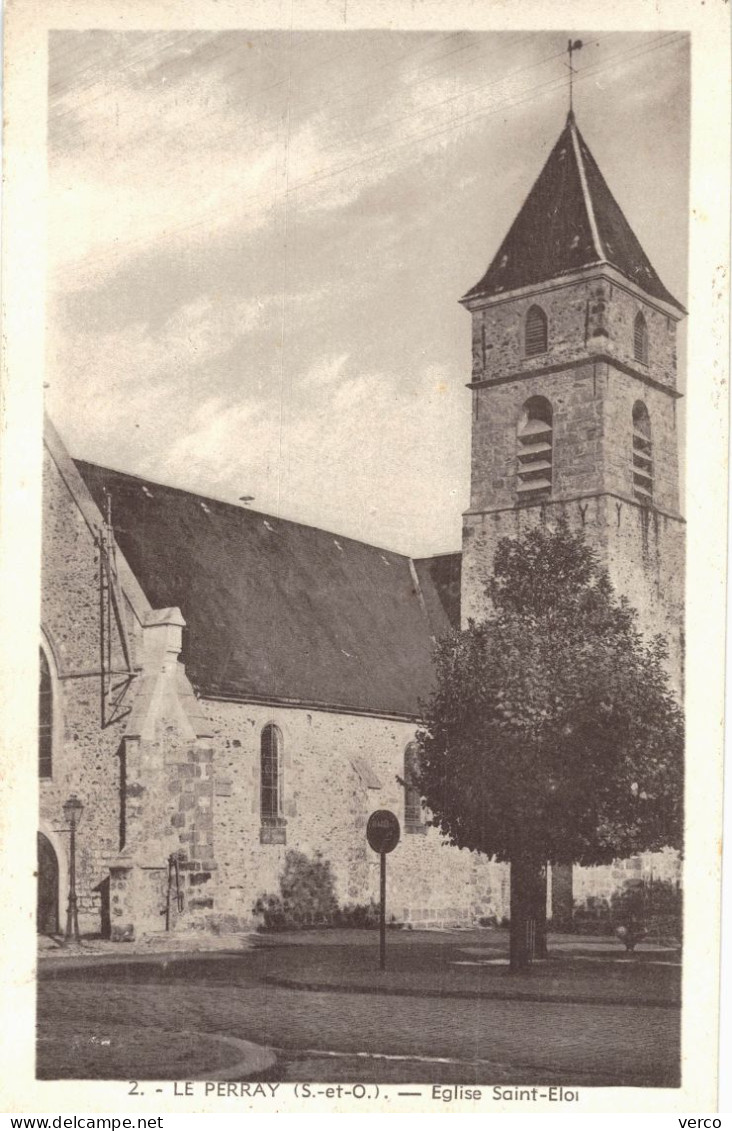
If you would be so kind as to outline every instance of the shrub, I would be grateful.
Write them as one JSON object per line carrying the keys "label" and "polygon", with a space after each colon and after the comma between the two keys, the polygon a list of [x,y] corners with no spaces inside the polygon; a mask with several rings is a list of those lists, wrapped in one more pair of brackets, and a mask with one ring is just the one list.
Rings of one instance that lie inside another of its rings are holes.
{"label": "shrub", "polygon": [[[283,871],[279,881],[279,894],[265,893],[258,898],[252,912],[262,918],[261,930],[285,931],[318,927],[343,927],[361,929],[379,929],[380,905],[374,900],[361,904],[348,904],[339,909],[331,866],[318,852],[312,859],[297,850],[290,850],[286,853]],[[388,927],[398,926],[393,915]]]}
{"label": "shrub", "polygon": [[366,904],[349,904],[338,910],[336,922],[338,926],[362,929],[378,929],[380,921],[380,904],[372,899]]}
{"label": "shrub", "polygon": [[331,865],[317,852],[312,859],[297,850],[288,850],[279,884],[280,894],[265,894],[259,897],[254,905],[253,912],[262,916],[264,927],[271,930],[285,930],[332,924],[338,910]]}
{"label": "shrub", "polygon": [[652,883],[644,882],[632,883],[612,895],[609,901],[603,898],[590,897],[574,910],[572,927],[575,933],[586,935],[599,935],[616,934],[623,941],[628,929],[637,934],[637,942],[641,936],[650,941],[680,941],[682,934],[682,895],[679,885],[669,881],[656,881]]}
{"label": "shrub", "polygon": [[656,881],[652,884],[645,882],[628,887],[611,898],[611,918],[616,934],[619,927],[632,928],[652,941],[671,940],[680,940],[682,933],[682,895],[679,885],[668,881]]}

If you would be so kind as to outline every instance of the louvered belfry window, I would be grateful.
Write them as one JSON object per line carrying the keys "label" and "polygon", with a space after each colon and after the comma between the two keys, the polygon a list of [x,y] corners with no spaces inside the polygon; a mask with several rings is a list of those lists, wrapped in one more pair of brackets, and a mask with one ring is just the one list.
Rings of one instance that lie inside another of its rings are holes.
{"label": "louvered belfry window", "polygon": [[634,323],[634,359],[644,364],[648,364],[648,333],[646,321],[642,312],[637,313]]}
{"label": "louvered belfry window", "polygon": [[525,327],[525,353],[527,357],[534,357],[547,351],[547,319],[545,313],[539,306],[534,305],[527,311]]}
{"label": "louvered belfry window", "polygon": [[632,459],[633,490],[635,498],[646,505],[651,505],[653,498],[653,469],[651,427],[649,415],[646,407],[643,402],[637,401],[633,408],[633,436]]}
{"label": "louvered belfry window", "polygon": [[275,821],[282,816],[282,736],[279,728],[273,724],[269,724],[263,728],[261,740],[261,816],[263,821]]}
{"label": "louvered belfry window", "polygon": [[534,501],[551,495],[553,479],[553,415],[551,403],[544,397],[536,396],[529,399],[524,405],[519,422],[517,442],[518,474],[518,491],[520,499],[527,501]]}
{"label": "louvered belfry window", "polygon": [[39,777],[44,778],[52,778],[52,744],[53,722],[53,698],[52,685],[49,665],[45,653],[40,648],[39,717],[38,731],[39,751]]}

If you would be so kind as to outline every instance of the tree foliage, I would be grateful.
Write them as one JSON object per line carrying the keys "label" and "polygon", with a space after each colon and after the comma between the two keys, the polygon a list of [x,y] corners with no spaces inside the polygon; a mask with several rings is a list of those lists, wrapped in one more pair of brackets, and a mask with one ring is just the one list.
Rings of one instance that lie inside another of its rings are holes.
{"label": "tree foliage", "polygon": [[485,621],[451,633],[436,646],[436,686],[426,712],[427,723],[421,737],[420,788],[435,823],[451,842],[510,862],[526,856],[537,862],[598,864],[622,856],[666,846],[682,847],[683,718],[666,676],[664,640],[645,641],[638,632],[637,615],[625,599],[617,597],[592,548],[563,523],[554,531],[540,525],[518,539],[499,542],[487,591],[490,613]]}

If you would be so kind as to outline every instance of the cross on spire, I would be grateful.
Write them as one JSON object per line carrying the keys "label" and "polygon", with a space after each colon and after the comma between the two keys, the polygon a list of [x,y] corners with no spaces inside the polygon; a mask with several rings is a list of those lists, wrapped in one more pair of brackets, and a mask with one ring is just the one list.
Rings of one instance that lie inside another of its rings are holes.
{"label": "cross on spire", "polygon": [[569,69],[569,115],[573,118],[573,75],[576,73],[572,65],[572,53],[582,48],[583,44],[582,40],[576,39],[572,41],[571,37],[568,41]]}

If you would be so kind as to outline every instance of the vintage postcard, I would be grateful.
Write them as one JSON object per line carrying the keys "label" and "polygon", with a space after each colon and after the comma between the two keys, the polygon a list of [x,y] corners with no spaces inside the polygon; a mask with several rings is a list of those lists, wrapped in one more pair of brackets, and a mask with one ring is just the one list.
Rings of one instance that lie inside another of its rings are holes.
{"label": "vintage postcard", "polygon": [[3,879],[6,1112],[147,1118],[207,1112],[710,1113],[717,1111],[728,422],[730,17],[725,3],[532,4],[275,0],[246,3],[17,0],[6,7],[2,401]]}

